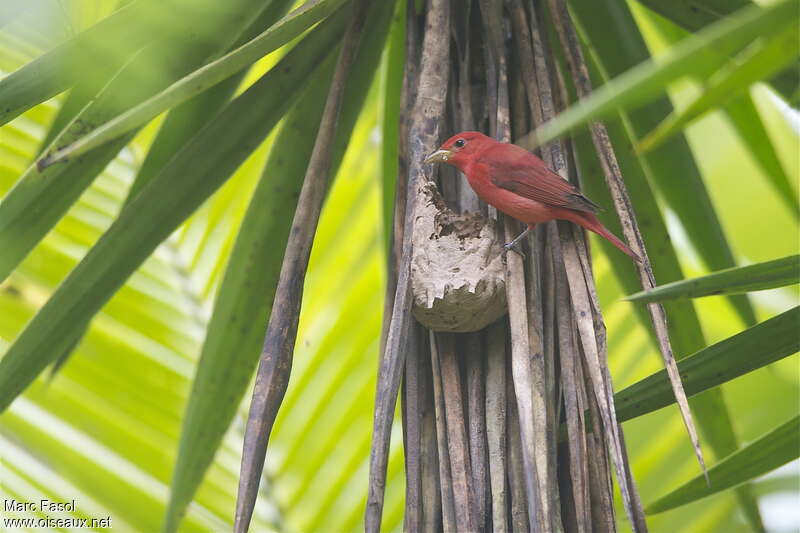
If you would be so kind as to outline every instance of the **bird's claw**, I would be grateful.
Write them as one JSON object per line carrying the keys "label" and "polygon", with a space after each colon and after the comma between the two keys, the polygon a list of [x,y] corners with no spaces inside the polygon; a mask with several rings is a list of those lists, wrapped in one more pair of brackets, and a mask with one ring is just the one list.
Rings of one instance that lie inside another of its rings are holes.
{"label": "bird's claw", "polygon": [[508,242],[503,245],[504,253],[506,253],[510,250],[520,255],[522,259],[526,258],[525,254],[520,248],[518,243]]}

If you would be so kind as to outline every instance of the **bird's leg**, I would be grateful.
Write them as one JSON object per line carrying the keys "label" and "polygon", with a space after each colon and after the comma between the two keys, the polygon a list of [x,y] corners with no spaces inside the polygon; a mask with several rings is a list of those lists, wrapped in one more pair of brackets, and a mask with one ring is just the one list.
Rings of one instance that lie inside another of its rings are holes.
{"label": "bird's leg", "polygon": [[513,250],[518,253],[524,258],[524,253],[519,249],[515,247],[519,241],[526,237],[533,227],[529,225],[526,229],[511,241],[503,245],[506,250]]}

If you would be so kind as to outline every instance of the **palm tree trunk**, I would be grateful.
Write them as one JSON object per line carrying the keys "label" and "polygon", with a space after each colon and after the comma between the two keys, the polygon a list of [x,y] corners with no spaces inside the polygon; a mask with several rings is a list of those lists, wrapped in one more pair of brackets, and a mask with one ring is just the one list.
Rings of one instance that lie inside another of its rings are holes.
{"label": "palm tree trunk", "polygon": [[[630,473],[621,432],[614,413],[606,354],[605,330],[596,294],[584,233],[565,223],[550,223],[535,229],[524,242],[526,257],[511,252],[504,257],[503,278],[507,313],[494,323],[474,332],[441,331],[441,325],[419,323],[412,315],[414,278],[408,269],[424,243],[413,240],[422,184],[435,183],[448,207],[456,211],[478,210],[496,223],[496,240],[502,243],[519,233],[518,223],[481,203],[459,177],[443,173],[439,180],[421,161],[441,140],[462,129],[480,129],[505,142],[554,116],[565,104],[567,89],[543,29],[546,20],[543,2],[484,0],[469,3],[430,0],[425,14],[417,14],[411,1],[407,13],[406,71],[403,98],[400,161],[393,250],[384,337],[384,353],[379,374],[366,530],[379,531],[389,431],[402,375],[402,414],[407,483],[405,529],[409,531],[615,531],[610,468],[616,467],[627,513],[635,531],[646,531],[641,505]],[[569,142],[553,142],[541,148],[541,157],[565,179],[578,180]]]}

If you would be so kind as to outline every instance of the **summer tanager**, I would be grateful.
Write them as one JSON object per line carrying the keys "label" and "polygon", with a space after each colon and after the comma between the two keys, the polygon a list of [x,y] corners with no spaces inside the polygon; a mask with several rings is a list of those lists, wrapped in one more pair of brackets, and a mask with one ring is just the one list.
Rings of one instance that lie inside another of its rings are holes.
{"label": "summer tanager", "polygon": [[425,159],[425,163],[446,163],[456,167],[465,175],[471,187],[482,200],[508,215],[526,224],[528,228],[505,246],[509,250],[537,224],[557,219],[570,221],[598,234],[639,263],[641,259],[630,248],[603,226],[594,213],[600,208],[571,184],[549,169],[541,159],[519,146],[494,140],[478,132],[466,131],[453,136]]}

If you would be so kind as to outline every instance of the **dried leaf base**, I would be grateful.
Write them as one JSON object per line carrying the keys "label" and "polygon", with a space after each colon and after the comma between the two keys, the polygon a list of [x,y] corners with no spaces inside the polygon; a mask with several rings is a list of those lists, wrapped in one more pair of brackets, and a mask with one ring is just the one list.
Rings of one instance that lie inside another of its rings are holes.
{"label": "dried leaf base", "polygon": [[[607,364],[606,334],[594,284],[589,253],[582,230],[566,223],[540,225],[522,244],[526,255],[492,253],[521,230],[517,223],[480,204],[465,182],[448,168],[438,173],[421,163],[425,155],[456,130],[477,129],[507,141],[552,117],[565,101],[566,88],[548,43],[542,2],[480,0],[456,5],[446,0],[431,0],[421,16],[411,6],[407,14],[407,46],[398,202],[394,230],[396,260],[389,293],[394,301],[386,321],[385,348],[379,370],[366,531],[379,532],[389,433],[397,392],[401,390],[407,484],[405,526],[406,531],[616,531],[611,471],[616,473],[628,519],[636,531],[647,531],[644,516],[628,462],[622,433],[614,410],[612,386]],[[569,143],[556,142],[542,148],[542,158],[566,179],[579,180]],[[488,309],[501,301],[503,308],[492,320],[473,320],[476,308],[458,300],[463,286]],[[461,278],[443,270],[456,264],[459,251],[470,266]],[[497,224],[469,225],[479,219],[447,212],[480,212]],[[452,305],[444,306],[447,318],[429,311],[449,298]],[[437,204],[434,191],[441,190],[446,207]],[[455,311],[460,302],[466,306],[462,317]]]}

